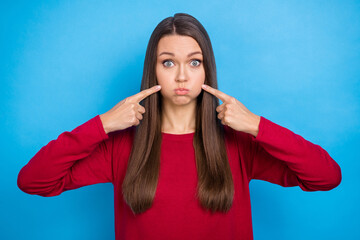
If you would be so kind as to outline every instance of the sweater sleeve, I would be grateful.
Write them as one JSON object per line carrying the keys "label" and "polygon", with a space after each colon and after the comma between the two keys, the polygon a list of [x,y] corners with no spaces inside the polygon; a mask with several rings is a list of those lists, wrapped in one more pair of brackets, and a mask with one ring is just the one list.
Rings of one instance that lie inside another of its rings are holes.
{"label": "sweater sleeve", "polygon": [[340,167],[321,146],[312,143],[305,139],[299,135],[294,133],[288,129],[278,125],[261,116],[259,127],[259,131],[257,137],[250,135],[251,141],[253,145],[253,157],[250,172],[251,179],[256,179],[263,180],[280,185],[285,187],[298,186],[304,191],[323,191],[330,190],[338,186],[342,179]]}
{"label": "sweater sleeve", "polygon": [[104,129],[99,114],[91,119],[74,129],[70,132],[66,131],[59,135],[57,139],[51,141],[40,149],[20,171],[18,175],[17,184],[20,189],[26,193],[39,195],[45,197],[57,196],[63,192],[69,190],[92,184],[100,183],[113,182],[114,177],[111,154],[111,139]]}

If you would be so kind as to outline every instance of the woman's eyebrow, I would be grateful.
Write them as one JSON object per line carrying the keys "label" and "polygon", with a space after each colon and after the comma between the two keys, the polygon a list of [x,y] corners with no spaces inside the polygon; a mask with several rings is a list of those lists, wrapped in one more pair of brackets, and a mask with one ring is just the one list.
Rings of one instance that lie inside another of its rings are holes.
{"label": "woman's eyebrow", "polygon": [[[166,54],[173,56],[175,56],[175,54],[170,52],[163,52],[158,55],[160,56]],[[199,51],[195,51],[197,52],[193,52],[187,55],[189,56],[186,57],[189,57],[196,54],[203,54]]]}

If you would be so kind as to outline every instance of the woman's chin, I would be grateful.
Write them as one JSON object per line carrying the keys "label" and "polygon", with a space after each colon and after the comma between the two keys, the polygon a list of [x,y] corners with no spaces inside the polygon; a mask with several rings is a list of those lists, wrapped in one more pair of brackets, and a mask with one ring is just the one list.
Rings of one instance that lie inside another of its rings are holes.
{"label": "woman's chin", "polygon": [[174,97],[173,97],[172,101],[171,99],[172,104],[179,106],[182,106],[190,104],[191,102],[197,100],[195,99],[191,99],[191,97],[186,95],[178,95]]}

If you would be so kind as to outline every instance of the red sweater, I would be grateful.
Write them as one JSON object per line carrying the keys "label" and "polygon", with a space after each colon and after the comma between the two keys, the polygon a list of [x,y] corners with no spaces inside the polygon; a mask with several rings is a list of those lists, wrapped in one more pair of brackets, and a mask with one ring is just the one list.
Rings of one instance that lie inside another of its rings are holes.
{"label": "red sweater", "polygon": [[299,186],[303,191],[330,190],[339,185],[342,179],[340,167],[323,148],[308,141],[289,130],[261,117],[257,138],[249,134],[237,131],[225,126],[226,145],[229,162],[233,176],[235,191],[232,208],[226,214],[217,212],[212,214],[203,210],[195,197],[197,181],[195,154],[192,142],[194,133],[182,134],[178,135],[174,134],[162,133],[161,166],[159,180],[153,206],[142,214],[135,216],[123,199],[121,187],[125,174],[132,143],[135,127],[105,134],[99,114],[70,132],[66,131],[40,149],[20,171],[18,177],[18,188],[29,194],[35,194],[46,197],[56,196],[65,191],[92,184],[112,182],[114,187],[115,232],[116,240],[170,239],[215,240],[242,239],[246,240],[253,239],[249,183],[251,179],[260,179],[286,187]]}

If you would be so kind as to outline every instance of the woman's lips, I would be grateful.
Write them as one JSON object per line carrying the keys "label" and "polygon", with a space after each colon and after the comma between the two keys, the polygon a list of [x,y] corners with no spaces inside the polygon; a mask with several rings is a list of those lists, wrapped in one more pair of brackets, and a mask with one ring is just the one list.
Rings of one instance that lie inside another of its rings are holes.
{"label": "woman's lips", "polygon": [[189,91],[189,89],[183,88],[177,88],[179,89],[175,89],[175,93],[178,95],[186,95]]}

